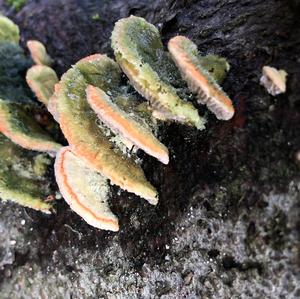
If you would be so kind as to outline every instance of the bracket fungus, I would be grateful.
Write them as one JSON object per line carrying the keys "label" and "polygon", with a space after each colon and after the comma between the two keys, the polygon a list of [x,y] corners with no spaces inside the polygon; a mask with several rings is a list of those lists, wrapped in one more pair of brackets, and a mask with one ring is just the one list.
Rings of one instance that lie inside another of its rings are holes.
{"label": "bracket fungus", "polygon": [[[141,18],[132,16],[117,22],[112,33],[112,45],[117,62],[100,53],[83,58],[70,68],[59,80],[55,72],[50,66],[52,62],[43,44],[37,41],[28,41],[28,47],[35,65],[30,67],[18,45],[19,33],[15,25],[0,18],[0,25],[11,26],[7,34],[0,27],[0,69],[7,76],[0,87],[0,131],[14,142],[26,149],[56,153],[55,170],[56,181],[64,198],[71,208],[89,224],[98,228],[115,231],[119,229],[118,219],[111,211],[108,204],[109,182],[116,185],[145,199],[151,204],[158,204],[158,195],[156,189],[148,182],[136,156],[132,151],[132,147],[138,148],[167,165],[169,161],[168,149],[157,139],[154,132],[157,127],[154,117],[166,121],[173,121],[203,129],[205,120],[199,116],[197,109],[184,99],[191,95],[181,77],[187,79],[190,90],[198,92],[199,101],[206,104],[220,119],[229,119],[234,113],[231,101],[219,87],[229,69],[229,65],[225,59],[212,55],[200,57],[194,44],[186,38],[181,37],[173,38],[169,43],[170,54],[164,50],[158,30]],[[51,205],[42,200],[44,189],[39,186],[50,162],[43,156],[35,154],[32,170],[38,178],[31,176],[18,180],[20,175],[14,167],[19,164],[12,157],[20,160],[15,152],[6,159],[0,158],[0,196],[4,199],[12,198],[21,204],[46,212],[50,211]],[[26,65],[27,72],[26,79],[29,86],[40,102],[44,103],[59,125],[70,146],[63,147],[57,143],[33,121],[28,113],[34,103],[24,86],[24,78],[17,73],[10,72],[17,62],[22,62],[22,69]],[[127,83],[123,83],[121,70],[119,64],[137,91],[149,101],[150,107],[145,102],[141,103]],[[23,155],[24,151],[0,134],[0,155],[6,151],[5,143],[11,148],[17,148]],[[19,98],[13,93],[14,88],[21,86]],[[6,36],[9,42],[1,43],[1,36]],[[13,191],[11,182],[16,184],[18,190]],[[11,52],[19,55],[9,56]],[[5,52],[13,46],[12,51]],[[2,79],[0,71],[0,84]]]}
{"label": "bracket fungus", "polygon": [[131,17],[122,19],[117,22],[112,33],[112,47],[117,61],[137,91],[148,100],[153,111],[153,116],[162,120],[170,120],[194,126],[200,129],[204,129],[204,120],[199,115],[197,110],[192,104],[181,99],[176,90],[170,82],[175,79],[171,77],[175,74],[170,69],[175,70],[176,74],[176,69],[169,57],[164,51],[158,30],[155,26],[147,22],[143,18],[132,16]]}
{"label": "bracket fungus", "polygon": [[183,36],[176,36],[169,41],[168,48],[174,61],[178,67],[183,77],[187,82],[190,89],[197,94],[199,103],[204,104],[215,114],[218,119],[225,120],[231,119],[234,114],[234,110],[232,102],[226,94],[217,83],[213,77],[201,63],[201,57],[198,53],[197,46],[187,38]]}
{"label": "bracket fungus", "polygon": [[99,117],[115,134],[119,134],[139,148],[143,149],[147,153],[155,157],[163,163],[168,164],[169,160],[168,149],[161,143],[160,143],[150,130],[136,121],[129,115],[128,115],[118,107],[104,91],[91,85],[89,85],[87,89],[87,98],[89,103]]}
{"label": "bracket fungus", "polygon": [[60,190],[64,198],[70,206],[72,210],[82,217],[87,223],[97,228],[115,231],[118,231],[119,227],[117,218],[110,210],[108,203],[108,195],[109,191],[108,180],[100,174],[92,170],[84,164],[85,163],[71,151],[69,147],[64,147],[58,152],[55,163],[55,173],[57,182]]}
{"label": "bracket fungus", "polygon": [[123,189],[136,194],[146,199],[152,204],[156,204],[158,200],[157,190],[147,181],[141,167],[134,162],[133,159],[126,158],[116,146],[108,139],[104,130],[98,125],[97,116],[90,107],[86,98],[86,89],[89,84],[103,89],[110,84],[119,80],[115,73],[111,71],[111,64],[104,63],[103,55],[97,54],[83,59],[78,62],[62,76],[57,94],[56,108],[59,116],[60,126],[74,153],[79,157],[86,161],[87,165],[93,169],[99,172],[110,180],[112,184],[116,184]]}
{"label": "bracket fungus", "polygon": [[36,40],[30,40],[28,41],[27,42],[27,46],[30,52],[32,59],[36,65],[40,65],[51,66],[52,62],[52,60],[51,58],[47,53],[45,46],[40,42]]}
{"label": "bracket fungus", "polygon": [[34,121],[26,113],[22,106],[12,102],[6,101],[0,99],[0,132],[12,140],[12,141],[26,149],[38,151],[43,151],[51,153],[55,153],[61,146],[61,145],[53,141],[52,137],[45,131]]}
{"label": "bracket fungus", "polygon": [[[108,96],[103,90],[110,94],[117,103],[123,103],[123,107],[128,107],[136,104],[133,99],[130,99],[120,84],[121,80],[121,73],[119,67],[115,62],[104,55],[97,54],[85,58],[81,60],[74,66],[83,76],[79,82],[86,85],[85,80],[87,80],[98,86],[89,85],[86,90],[87,94],[86,96],[82,87],[72,83],[67,84],[73,92],[69,90],[66,95],[72,102],[82,100],[81,104],[85,103],[89,113],[82,115],[88,123],[93,112],[89,108],[87,104],[91,105],[100,116],[100,120],[106,124],[109,129],[125,138],[120,141],[131,140],[152,153],[157,154],[160,159],[166,162],[168,159],[168,151],[155,137],[150,130],[148,130],[111,101],[97,96],[102,95]],[[94,170],[86,160],[93,159],[93,157],[86,157],[86,152],[82,157],[76,153],[76,146],[72,146],[74,139],[71,138],[71,146],[63,148],[59,151],[56,157],[55,168],[55,175],[60,190],[64,198],[71,208],[84,219],[89,224],[102,229],[108,229],[114,231],[118,231],[118,220],[110,211],[107,203],[108,191],[108,179],[104,176]],[[68,111],[63,112],[59,111],[64,105],[61,98],[62,94],[65,90],[64,79],[64,75],[62,79],[58,84],[55,84],[55,90],[48,104],[48,108],[62,125]],[[115,150],[105,148],[107,157],[113,158],[115,154]],[[157,202],[156,196],[147,199],[154,204]],[[110,161],[104,160],[104,170],[108,167]],[[124,160],[126,166],[130,166],[128,170],[132,172],[131,165]],[[41,80],[40,89],[43,89],[43,85],[46,80]],[[81,98],[76,94],[82,90]],[[118,173],[116,165],[113,170]],[[102,151],[104,147],[99,147],[98,150]],[[96,197],[101,195],[101,201]],[[135,186],[134,193],[138,192]],[[107,135],[103,136],[109,141]],[[92,137],[97,141],[97,136]],[[88,98],[88,102],[86,102],[85,96]],[[103,146],[104,141],[100,142]],[[75,112],[75,109],[69,112]],[[85,180],[81,181],[84,176]],[[144,175],[141,171],[140,175]]]}
{"label": "bracket fungus", "polygon": [[50,213],[52,205],[44,200],[50,192],[48,178],[44,176],[49,164],[49,160],[39,158],[40,154],[24,150],[24,148],[33,150],[53,152],[57,151],[60,147],[38,124],[30,114],[31,110],[35,110],[37,106],[31,98],[31,94],[26,84],[25,78],[23,76],[30,64],[19,45],[19,31],[18,26],[2,15],[0,18],[0,132],[5,135],[0,134],[0,196],[3,201],[9,200],[14,201],[24,206],[41,211],[46,213]]}
{"label": "bracket fungus", "polygon": [[35,94],[36,95],[38,100],[45,104],[47,107],[50,97],[53,95],[54,91],[54,87],[57,82],[58,84],[58,78],[55,71],[51,68],[47,66],[43,65],[33,65],[27,72],[26,76],[26,80],[28,84],[31,89]]}
{"label": "bracket fungus", "polygon": [[262,70],[263,74],[263,75],[260,80],[261,85],[262,85],[267,89],[268,93],[274,96],[285,92],[286,90],[286,82],[287,72],[283,70],[277,70],[276,68],[268,66],[264,66]]}

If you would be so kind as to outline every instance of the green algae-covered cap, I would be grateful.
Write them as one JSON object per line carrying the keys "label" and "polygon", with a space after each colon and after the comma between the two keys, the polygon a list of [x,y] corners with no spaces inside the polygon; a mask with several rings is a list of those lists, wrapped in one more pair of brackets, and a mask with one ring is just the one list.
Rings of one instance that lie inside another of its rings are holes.
{"label": "green algae-covered cap", "polygon": [[169,72],[172,63],[164,53],[162,44],[159,33],[156,27],[140,17],[131,16],[131,17],[122,19],[117,22],[112,33],[112,46],[117,61],[132,83],[138,92],[148,99],[153,110],[153,115],[158,118],[163,120],[174,121],[194,126],[200,129],[204,129],[204,119],[200,118],[197,109],[190,103],[184,100],[179,97],[175,88],[170,83],[172,80],[172,72]]}

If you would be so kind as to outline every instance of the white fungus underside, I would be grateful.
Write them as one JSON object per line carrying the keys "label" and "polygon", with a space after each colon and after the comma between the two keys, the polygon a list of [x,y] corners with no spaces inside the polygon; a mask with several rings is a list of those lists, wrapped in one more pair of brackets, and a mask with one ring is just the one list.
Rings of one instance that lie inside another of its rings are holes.
{"label": "white fungus underside", "polygon": [[[74,155],[71,151],[67,151],[64,155],[64,172],[66,176],[67,183],[72,190],[76,195],[81,204],[96,215],[100,216],[104,218],[113,220],[117,222],[117,218],[111,211],[108,204],[108,199],[109,191],[108,180],[100,174],[85,166],[84,162],[79,158]],[[111,229],[109,224],[104,222],[98,221],[75,201],[64,184],[59,178],[59,174],[56,174],[59,187],[62,194],[72,209],[84,219],[89,224],[102,229]]]}

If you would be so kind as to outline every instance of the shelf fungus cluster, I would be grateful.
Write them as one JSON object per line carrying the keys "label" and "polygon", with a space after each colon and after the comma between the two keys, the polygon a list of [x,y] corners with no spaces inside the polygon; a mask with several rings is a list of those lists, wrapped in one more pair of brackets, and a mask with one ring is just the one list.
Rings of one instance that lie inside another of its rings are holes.
{"label": "shelf fungus cluster", "polygon": [[46,154],[37,152],[46,152],[53,155],[62,147],[51,136],[51,126],[41,126],[36,117],[41,109],[32,96],[32,94],[24,79],[24,75],[31,63],[25,56],[19,45],[19,29],[15,24],[4,16],[0,16],[0,166],[0,196],[2,200],[12,200],[22,205],[48,213],[51,211],[51,204],[46,200],[51,191],[49,179],[47,177],[47,170],[51,160]]}
{"label": "shelf fungus cluster", "polygon": [[[115,231],[119,229],[118,220],[109,207],[109,183],[135,194],[155,205],[158,201],[158,193],[146,178],[134,149],[140,149],[165,164],[169,163],[168,149],[157,138],[158,121],[175,122],[203,129],[205,122],[190,99],[192,95],[186,86],[185,79],[191,91],[196,93],[199,102],[206,105],[219,119],[227,120],[233,116],[234,111],[231,101],[219,86],[229,69],[229,65],[224,58],[212,55],[204,57],[200,56],[195,45],[185,37],[176,37],[171,40],[168,46],[170,53],[164,50],[158,30],[141,18],[132,16],[117,22],[112,33],[112,46],[117,62],[102,54],[96,54],[83,58],[71,67],[59,80],[51,65],[52,60],[41,43],[32,40],[27,43],[33,60],[36,64],[28,69],[26,77],[27,82],[39,101],[45,105],[58,123],[68,143],[64,147],[46,138],[41,132],[37,135],[37,130],[31,123],[29,127],[26,113],[17,113],[13,107],[2,109],[5,121],[12,124],[11,134],[3,133],[16,143],[25,148],[36,150],[43,147],[43,151],[56,153],[56,160],[54,165],[56,180],[61,193],[70,207],[88,223],[98,228]],[[23,138],[30,138],[31,149],[26,142],[20,142],[20,133],[15,125],[16,120],[27,128]],[[122,77],[121,68],[133,86],[148,102],[143,102]]]}

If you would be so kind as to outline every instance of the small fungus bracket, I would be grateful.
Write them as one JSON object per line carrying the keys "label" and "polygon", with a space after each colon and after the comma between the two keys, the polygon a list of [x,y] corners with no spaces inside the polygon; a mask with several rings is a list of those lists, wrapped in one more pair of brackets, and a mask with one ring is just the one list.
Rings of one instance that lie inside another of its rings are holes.
{"label": "small fungus bracket", "polygon": [[36,40],[30,40],[28,41],[27,42],[27,46],[30,52],[32,59],[36,65],[40,65],[51,66],[53,61],[52,60],[50,56],[47,53],[45,46],[40,42]]}
{"label": "small fungus bracket", "polygon": [[225,120],[232,118],[234,114],[234,110],[232,102],[227,95],[221,88],[206,68],[205,69],[201,62],[201,57],[198,52],[197,46],[189,39],[183,36],[176,36],[169,41],[168,48],[174,61],[178,67],[181,73],[183,78],[187,83],[190,89],[197,94],[199,104],[204,104],[215,114],[218,119]]}
{"label": "small fungus bracket", "polygon": [[54,153],[60,149],[61,145],[55,142],[50,135],[46,132],[28,115],[24,109],[20,104],[0,99],[0,131],[7,137],[17,144],[26,149],[45,152]]}
{"label": "small fungus bracket", "polygon": [[57,82],[58,84],[58,78],[55,71],[51,68],[47,66],[43,65],[36,65],[28,69],[26,76],[26,80],[28,84],[31,89],[35,94],[40,102],[44,103],[47,107],[50,97],[53,95],[54,91],[54,87]]}
{"label": "small fungus bracket", "polygon": [[108,204],[109,186],[108,181],[105,177],[86,166],[84,162],[71,151],[70,147],[64,147],[57,153],[55,164],[55,175],[60,190],[64,198],[74,212],[81,216],[87,223],[97,228],[115,231],[119,231],[118,219],[111,211]]}
{"label": "small fungus bracket", "polygon": [[286,89],[286,80],[288,73],[284,70],[277,70],[276,68],[268,66],[264,66],[262,70],[263,75],[260,80],[261,85],[265,87],[269,94],[275,96],[282,93],[285,93]]}
{"label": "small fungus bracket", "polygon": [[[175,88],[169,83],[176,78],[165,79],[178,73],[175,67],[164,52],[159,33],[156,27],[146,21],[142,18],[131,16],[131,17],[119,20],[115,25],[112,35],[112,46],[117,61],[137,91],[148,100],[153,111],[153,116],[165,121],[175,121],[197,127],[199,129],[203,129],[205,121],[200,117],[196,108],[190,103],[180,98]],[[159,59],[160,63],[157,63],[159,56],[166,57],[167,60]],[[176,72],[165,72],[171,68]]]}
{"label": "small fungus bracket", "polygon": [[13,43],[18,44],[20,39],[20,36],[19,27],[13,22],[8,18],[2,15],[0,15],[0,43]]}

